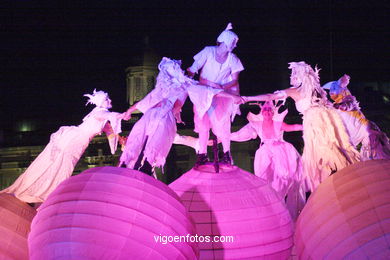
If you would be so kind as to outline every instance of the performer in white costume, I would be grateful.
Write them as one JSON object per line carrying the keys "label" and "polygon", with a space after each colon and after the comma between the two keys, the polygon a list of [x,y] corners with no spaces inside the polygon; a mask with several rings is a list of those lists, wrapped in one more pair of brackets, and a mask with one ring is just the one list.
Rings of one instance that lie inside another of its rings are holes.
{"label": "performer in white costume", "polygon": [[17,198],[25,202],[32,203],[36,203],[45,201],[49,194],[64,180],[70,177],[73,171],[75,166],[87,147],[92,138],[102,132],[109,122],[111,131],[109,134],[111,150],[114,154],[117,144],[116,140],[121,130],[121,120],[126,115],[108,111],[111,107],[111,101],[107,93],[95,90],[92,95],[86,94],[89,99],[87,104],[91,103],[97,106],[85,117],[79,126],[63,126],[56,132],[51,135],[49,144],[45,148],[26,170],[11,186],[1,191],[14,194]]}
{"label": "performer in white costume", "polygon": [[[194,56],[194,63],[186,70],[191,77],[200,71],[199,83],[230,94],[239,95],[239,74],[244,68],[239,58],[232,52],[238,42],[238,37],[235,33],[231,31],[232,27],[230,22],[226,29],[221,33],[217,39],[217,46],[207,46],[200,52]],[[197,165],[205,164],[208,160],[207,155],[207,146],[210,128],[222,143],[224,155],[221,162],[231,164],[232,162],[230,154],[230,136],[231,122],[234,118],[235,114],[239,111],[237,103],[241,101],[234,98],[217,95],[212,98],[211,106],[206,110],[204,114],[199,114],[199,110],[194,103],[194,116],[195,130],[199,135],[199,149]]]}
{"label": "performer in white costume", "polygon": [[302,131],[302,125],[298,124],[291,125],[283,122],[284,118],[288,112],[288,110],[278,113],[279,106],[275,107],[271,101],[267,101],[261,108],[261,114],[253,114],[249,112],[247,118],[249,123],[238,131],[231,134],[231,141],[237,141],[242,142],[259,137],[261,141],[260,147],[256,152],[254,164],[254,171],[257,176],[267,181],[275,190],[283,201],[287,195],[287,207],[295,220],[302,209],[305,203],[305,197],[304,186],[302,182],[302,166],[301,157],[294,146],[284,140],[283,135],[284,131]]}
{"label": "performer in white costume", "polygon": [[348,134],[338,113],[327,99],[326,92],[321,88],[319,80],[318,69],[314,69],[309,65],[304,62],[291,62],[289,68],[292,70],[290,80],[291,88],[282,91],[278,91],[273,94],[268,94],[251,97],[242,97],[247,101],[263,101],[283,98],[288,96],[294,99],[297,109],[303,116],[303,129],[304,149],[302,157],[304,174],[303,175],[306,180],[309,189],[312,191],[331,174],[351,164],[360,160],[359,153],[350,142]]}
{"label": "performer in white costume", "polygon": [[[164,57],[158,66],[160,70],[155,88],[144,98],[129,108],[127,112],[127,119],[130,119],[130,114],[136,110],[142,111],[143,115],[133,127],[129,135],[123,152],[120,158],[119,166],[126,164],[127,168],[138,169],[150,175],[153,174],[153,168],[164,166],[166,159],[175,137],[177,128],[175,122],[182,123],[180,115],[181,109],[187,97],[187,88],[192,80],[184,76],[184,72],[180,69],[180,61],[172,60],[168,58]],[[139,159],[141,161],[136,165]]]}
{"label": "performer in white costume", "polygon": [[361,111],[359,104],[356,99],[351,93],[347,87],[350,81],[350,76],[345,74],[337,81],[333,81],[328,83],[323,86],[324,89],[328,89],[331,99],[334,101],[333,106],[336,108],[342,119],[350,137],[352,144],[356,147],[361,143],[360,153],[362,160],[379,159],[390,159],[390,147],[389,140],[385,133],[381,132],[379,128],[376,124],[368,120]]}

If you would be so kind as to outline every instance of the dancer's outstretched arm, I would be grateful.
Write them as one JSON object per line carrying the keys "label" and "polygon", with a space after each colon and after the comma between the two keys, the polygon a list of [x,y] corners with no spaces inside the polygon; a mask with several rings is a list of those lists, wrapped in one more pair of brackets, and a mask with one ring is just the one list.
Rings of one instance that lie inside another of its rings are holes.
{"label": "dancer's outstretched arm", "polygon": [[136,105],[138,104],[136,103],[130,107],[124,114],[124,118],[122,119],[126,120],[130,120],[131,118],[131,114],[138,109],[137,108]]}
{"label": "dancer's outstretched arm", "polygon": [[287,132],[298,131],[303,131],[303,125],[301,124],[289,124],[283,123],[282,128],[282,130]]}
{"label": "dancer's outstretched arm", "polygon": [[257,134],[255,130],[249,123],[248,124],[241,128],[239,131],[231,133],[230,139],[231,141],[242,142],[248,141],[252,139],[256,139],[257,138]]}
{"label": "dancer's outstretched arm", "polygon": [[268,101],[280,99],[284,99],[288,97],[292,97],[295,100],[299,94],[295,88],[289,88],[287,89],[275,91],[274,93],[265,94],[254,96],[242,96],[242,98],[246,101],[244,102],[257,101]]}

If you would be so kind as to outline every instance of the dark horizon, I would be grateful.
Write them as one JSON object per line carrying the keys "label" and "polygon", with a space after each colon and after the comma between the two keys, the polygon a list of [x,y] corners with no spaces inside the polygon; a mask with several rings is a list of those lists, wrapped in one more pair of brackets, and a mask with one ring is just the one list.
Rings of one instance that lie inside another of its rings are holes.
{"label": "dark horizon", "polygon": [[3,126],[21,117],[35,118],[44,115],[58,118],[61,126],[68,122],[66,118],[73,114],[79,116],[90,109],[84,107],[86,99],[81,96],[95,88],[107,91],[113,99],[113,110],[122,111],[127,108],[126,100],[125,69],[131,64],[131,60],[143,50],[145,36],[149,38],[150,46],[160,55],[183,60],[183,69],[191,65],[192,57],[205,46],[215,44],[215,40],[228,22],[232,22],[233,28],[240,38],[235,52],[242,61],[246,69],[240,75],[241,94],[247,95],[264,93],[287,87],[289,75],[288,62],[303,60],[312,65],[318,65],[321,69],[321,83],[336,80],[345,73],[351,75],[351,82],[378,81],[390,81],[390,50],[388,46],[390,36],[389,1],[377,1],[373,3],[358,1],[335,3],[337,1],[284,1],[259,3],[255,1],[229,1],[208,3],[203,1],[167,1],[164,5],[148,1],[137,1],[100,4],[95,2],[85,2],[60,6],[52,3],[38,4],[23,2],[13,3],[3,8],[2,39],[2,98]]}

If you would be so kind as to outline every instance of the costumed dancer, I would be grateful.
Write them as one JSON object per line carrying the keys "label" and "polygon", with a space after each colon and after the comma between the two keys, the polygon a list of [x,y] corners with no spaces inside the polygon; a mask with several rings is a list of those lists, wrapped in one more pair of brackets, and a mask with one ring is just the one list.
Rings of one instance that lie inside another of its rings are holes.
{"label": "costumed dancer", "polygon": [[[75,166],[87,147],[92,138],[106,129],[111,129],[108,134],[111,151],[114,155],[117,145],[118,135],[121,131],[121,121],[125,115],[118,113],[108,111],[112,106],[108,94],[102,91],[98,91],[94,90],[93,94],[89,94],[83,95],[89,98],[87,104],[91,103],[96,106],[88,115],[83,118],[83,122],[77,126],[63,126],[56,132],[51,135],[50,142],[19,178],[9,187],[0,192],[12,193],[19,199],[28,203],[39,203],[45,201],[49,194],[63,181],[71,176]],[[110,123],[109,127],[106,126]]]}
{"label": "costumed dancer", "polygon": [[349,139],[349,136],[339,115],[327,99],[326,93],[320,85],[319,78],[319,70],[312,67],[304,62],[290,62],[288,68],[292,70],[290,80],[291,88],[276,92],[272,94],[268,94],[251,97],[242,97],[247,101],[263,101],[277,99],[282,99],[288,96],[294,99],[297,110],[303,115],[303,130],[304,148],[302,157],[303,165],[303,175],[309,190],[313,191],[322,182],[331,174],[351,164],[360,160],[359,152],[354,148]]}
{"label": "costumed dancer", "polygon": [[381,132],[379,128],[375,123],[368,120],[361,111],[358,103],[356,99],[351,93],[347,87],[350,81],[350,76],[345,74],[337,81],[329,82],[323,86],[324,89],[328,89],[331,98],[334,102],[333,105],[337,110],[340,115],[349,134],[351,142],[356,148],[360,143],[361,145],[360,153],[362,160],[379,159],[390,159],[390,147],[389,140],[385,133]]}
{"label": "costumed dancer", "polygon": [[261,142],[260,146],[255,155],[254,168],[255,174],[269,183],[279,195],[283,201],[287,195],[286,203],[289,211],[294,220],[298,217],[299,212],[303,209],[305,202],[305,195],[304,186],[302,180],[302,167],[301,156],[294,147],[283,139],[283,135],[284,131],[302,131],[302,125],[298,124],[291,125],[283,122],[288,110],[278,113],[279,106],[275,107],[272,101],[267,101],[264,105],[260,105],[261,111],[260,115],[249,112],[247,118],[249,123],[238,131],[231,134],[231,140],[234,141],[242,142],[259,137]]}
{"label": "costumed dancer", "polygon": [[164,57],[158,66],[160,71],[157,78],[156,86],[148,95],[128,109],[126,119],[130,119],[131,113],[137,110],[141,111],[143,115],[133,127],[128,137],[122,154],[120,158],[119,166],[125,164],[127,168],[137,169],[146,173],[152,176],[154,167],[163,167],[175,137],[177,128],[175,122],[182,123],[180,115],[181,109],[187,97],[187,88],[192,80],[186,77],[180,67],[181,62]]}
{"label": "costumed dancer", "polygon": [[[201,110],[194,101],[194,116],[195,130],[199,135],[199,152],[197,155],[197,160],[196,165],[200,165],[204,164],[208,161],[207,152],[207,146],[210,128],[222,143],[224,154],[221,163],[232,164],[232,159],[230,153],[230,136],[231,122],[234,118],[235,114],[240,111],[238,104],[242,100],[238,98],[239,92],[239,74],[244,68],[239,58],[232,52],[238,42],[238,37],[235,33],[231,31],[232,27],[230,22],[226,29],[217,37],[217,46],[207,46],[200,52],[194,56],[194,63],[187,69],[187,73],[192,77],[200,71],[199,83],[209,87],[208,95],[210,103],[209,106],[204,105]],[[206,88],[200,88],[198,92],[202,92]],[[222,95],[222,93],[226,93],[231,95]],[[209,89],[214,88],[214,93]],[[218,91],[220,92],[217,96]]]}

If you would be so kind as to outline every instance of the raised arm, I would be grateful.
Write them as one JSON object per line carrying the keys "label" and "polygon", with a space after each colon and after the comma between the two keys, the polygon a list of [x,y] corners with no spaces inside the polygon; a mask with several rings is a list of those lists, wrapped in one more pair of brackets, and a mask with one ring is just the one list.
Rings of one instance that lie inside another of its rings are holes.
{"label": "raised arm", "polygon": [[287,132],[298,131],[303,131],[303,125],[299,124],[287,124],[283,122],[282,126],[282,130]]}
{"label": "raised arm", "polygon": [[288,97],[292,97],[294,100],[296,99],[298,94],[299,94],[295,88],[289,88],[287,89],[275,91],[274,93],[265,94],[254,96],[245,96],[241,97],[246,101],[244,102],[257,101],[267,101],[280,99],[284,99]]}
{"label": "raised arm", "polygon": [[115,120],[116,121],[120,120],[125,119],[126,113],[127,112],[122,113],[106,111],[100,111],[96,113],[95,112],[93,116],[97,119],[102,121],[106,120],[113,121]]}
{"label": "raised arm", "polygon": [[131,116],[132,113],[137,110],[137,103],[136,103],[130,107],[124,114],[125,114],[123,119],[126,120],[130,120]]}
{"label": "raised arm", "polygon": [[183,105],[183,104],[181,100],[176,100],[176,101],[173,108],[173,114],[176,120],[176,122],[180,124],[180,123],[184,124],[184,123],[181,118],[181,109]]}
{"label": "raised arm", "polygon": [[249,122],[248,124],[241,128],[239,131],[231,133],[230,140],[233,141],[240,142],[244,142],[252,139],[256,139],[257,138],[257,134],[256,132],[250,124]]}

